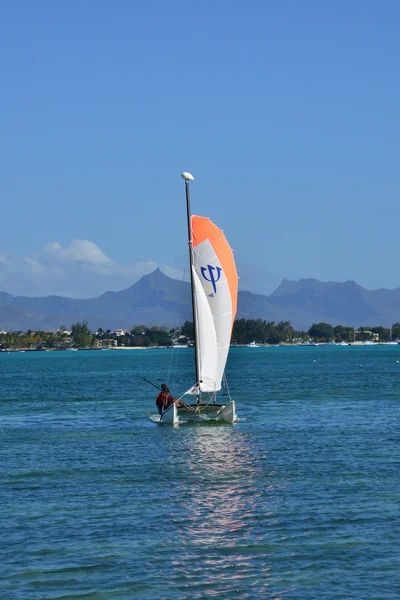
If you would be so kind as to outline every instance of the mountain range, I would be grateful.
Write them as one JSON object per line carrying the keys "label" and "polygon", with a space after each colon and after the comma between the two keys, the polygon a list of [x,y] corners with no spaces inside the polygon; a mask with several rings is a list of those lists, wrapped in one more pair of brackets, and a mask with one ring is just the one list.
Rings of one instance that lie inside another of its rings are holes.
{"label": "mountain range", "polygon": [[[13,296],[5,292],[0,292],[0,330],[47,330],[56,329],[63,325],[67,327],[79,320],[86,320],[92,330],[101,327],[105,329],[130,328],[134,325],[164,325],[173,328],[192,318],[190,285],[186,282],[170,278],[157,269],[126,289],[118,292],[109,291],[96,298],[88,299],[73,299],[59,296],[37,297]],[[313,279],[303,279],[299,281],[284,280],[272,294],[267,296],[246,291],[239,291],[237,318],[255,319],[260,318],[269,321],[289,320],[296,329],[306,330],[314,323],[323,321],[335,325],[339,324],[348,326],[379,325],[387,327],[400,320],[400,287],[393,290],[381,289],[370,291],[351,281],[343,283],[323,282]]]}

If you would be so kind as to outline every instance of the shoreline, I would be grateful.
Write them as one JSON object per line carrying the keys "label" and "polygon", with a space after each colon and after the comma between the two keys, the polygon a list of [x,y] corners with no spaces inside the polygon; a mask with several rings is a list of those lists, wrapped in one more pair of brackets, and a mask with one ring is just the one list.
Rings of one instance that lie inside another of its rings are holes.
{"label": "shoreline", "polygon": [[[79,351],[133,351],[142,350],[193,349],[193,346],[123,346],[119,347],[99,348],[90,347],[86,348],[42,348],[38,349],[26,348],[6,348],[0,349],[0,353],[25,353]],[[247,348],[251,349],[264,348],[303,347],[321,347],[325,346],[332,347],[347,347],[354,346],[358,347],[385,346],[400,346],[400,342],[363,342],[358,341],[347,343],[343,345],[329,342],[313,343],[274,344],[258,344],[254,346],[249,346],[248,344],[236,345],[231,345],[230,348]]]}

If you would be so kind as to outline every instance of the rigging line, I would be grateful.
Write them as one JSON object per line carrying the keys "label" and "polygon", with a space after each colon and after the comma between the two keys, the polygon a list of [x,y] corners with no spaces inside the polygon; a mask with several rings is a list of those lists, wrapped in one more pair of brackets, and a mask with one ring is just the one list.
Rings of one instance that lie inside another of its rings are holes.
{"label": "rigging line", "polygon": [[[182,402],[184,402],[184,406],[192,411],[196,411],[198,409],[195,409],[184,401]],[[182,394],[178,399],[178,400],[182,400],[184,397],[186,393]]]}
{"label": "rigging line", "polygon": [[[177,375],[178,371],[179,355],[173,347],[168,349],[170,353],[168,369],[167,374],[167,378],[171,383],[171,388],[176,385]],[[175,332],[175,336],[178,328],[181,329],[183,316],[182,311],[183,308],[181,302],[179,305],[178,311],[173,328]],[[186,273],[186,267],[184,267],[183,272],[182,281],[185,281]],[[179,331],[179,336],[181,333]]]}
{"label": "rigging line", "polygon": [[173,354],[177,352],[172,348],[174,347],[169,347],[167,351],[169,352],[169,359],[167,372],[167,376],[168,386],[172,387],[173,388],[175,384],[176,374],[176,361],[177,357]]}
{"label": "rigging line", "polygon": [[[167,379],[171,388],[176,386],[177,372],[178,362],[179,358],[178,353],[179,351],[175,349],[172,346],[168,348],[169,356],[169,360],[167,374]],[[176,324],[174,328],[176,331]]]}
{"label": "rigging line", "polygon": [[231,401],[231,397],[229,388],[225,372],[224,370],[223,377],[223,382],[224,380],[225,387],[227,391],[229,400]]}
{"label": "rigging line", "polygon": [[[210,392],[206,392],[205,394],[206,395],[202,397],[203,403],[207,405],[210,405],[214,394],[214,392],[210,393]],[[211,398],[210,400],[210,395],[211,393]]]}

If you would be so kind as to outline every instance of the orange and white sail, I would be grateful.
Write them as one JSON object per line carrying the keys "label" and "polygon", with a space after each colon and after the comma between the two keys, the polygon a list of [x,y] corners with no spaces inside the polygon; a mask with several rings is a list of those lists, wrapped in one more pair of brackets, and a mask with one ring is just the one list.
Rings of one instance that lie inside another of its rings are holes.
{"label": "orange and white sail", "polygon": [[233,325],[237,308],[238,278],[232,251],[222,231],[207,218],[198,216],[191,216],[193,259],[192,267],[196,320],[196,330],[199,379],[199,389],[203,392],[213,392],[221,389],[221,383],[228,355]]}

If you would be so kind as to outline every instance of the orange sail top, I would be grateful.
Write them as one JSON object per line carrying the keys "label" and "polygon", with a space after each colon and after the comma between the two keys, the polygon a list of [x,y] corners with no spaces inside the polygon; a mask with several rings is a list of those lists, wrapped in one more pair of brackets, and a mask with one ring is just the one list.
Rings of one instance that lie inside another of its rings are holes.
{"label": "orange sail top", "polygon": [[238,277],[232,251],[222,230],[215,225],[211,220],[205,217],[197,216],[192,216],[192,239],[193,249],[206,240],[210,241],[224,273],[229,287],[232,305],[232,328],[237,310]]}

